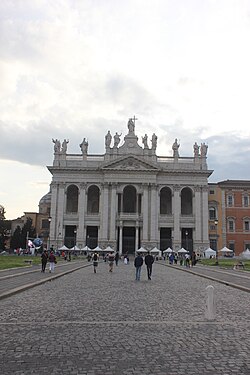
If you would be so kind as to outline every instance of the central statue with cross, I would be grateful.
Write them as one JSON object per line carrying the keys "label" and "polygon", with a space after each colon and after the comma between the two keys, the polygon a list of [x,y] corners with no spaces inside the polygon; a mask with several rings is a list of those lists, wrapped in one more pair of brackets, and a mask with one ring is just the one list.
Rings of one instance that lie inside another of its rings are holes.
{"label": "central statue with cross", "polygon": [[128,125],[129,134],[134,134],[135,125],[135,121],[138,119],[134,117],[136,116],[133,117],[135,118],[130,118],[128,122],[128,123],[127,127]]}

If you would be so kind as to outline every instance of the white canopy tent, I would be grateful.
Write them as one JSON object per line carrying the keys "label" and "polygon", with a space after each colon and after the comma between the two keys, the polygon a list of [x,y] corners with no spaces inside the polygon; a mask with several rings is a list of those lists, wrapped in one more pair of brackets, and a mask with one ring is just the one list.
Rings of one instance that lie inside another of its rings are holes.
{"label": "white canopy tent", "polygon": [[212,256],[216,256],[216,251],[210,248],[206,249],[204,253],[205,257],[206,258],[210,258]]}
{"label": "white canopy tent", "polygon": [[102,252],[103,251],[98,245],[97,247],[92,250],[92,251],[97,252]]}
{"label": "white canopy tent", "polygon": [[234,251],[226,247],[223,247],[223,248],[219,250],[219,252],[224,253],[231,253]]}
{"label": "white canopy tent", "polygon": [[70,249],[66,246],[64,245],[60,248],[58,249],[61,251],[66,251]]}
{"label": "white canopy tent", "polygon": [[250,250],[248,249],[247,249],[241,253],[240,256],[241,257],[244,259],[250,259]]}
{"label": "white canopy tent", "polygon": [[144,248],[142,247],[135,252],[139,253],[147,253],[148,251]]}
{"label": "white canopy tent", "polygon": [[82,249],[80,250],[84,251],[91,251],[91,249],[87,246],[86,246]]}
{"label": "white canopy tent", "polygon": [[78,246],[74,246],[69,250],[80,251],[81,250]]}
{"label": "white canopy tent", "polygon": [[180,253],[178,254],[185,254],[189,252],[185,249],[183,248],[182,248],[176,252]]}
{"label": "white canopy tent", "polygon": [[162,252],[165,254],[166,253],[172,253],[173,251],[170,247],[166,249]]}
{"label": "white canopy tent", "polygon": [[156,254],[161,255],[161,250],[157,249],[159,248],[154,247],[151,251],[150,249],[150,254]]}
{"label": "white canopy tent", "polygon": [[106,252],[114,252],[114,249],[109,246],[102,251]]}

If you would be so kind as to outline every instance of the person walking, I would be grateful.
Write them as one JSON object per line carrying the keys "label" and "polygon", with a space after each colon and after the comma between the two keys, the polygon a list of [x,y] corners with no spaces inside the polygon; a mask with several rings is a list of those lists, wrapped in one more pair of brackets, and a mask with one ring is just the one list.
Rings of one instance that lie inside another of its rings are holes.
{"label": "person walking", "polygon": [[141,268],[143,264],[143,259],[140,253],[137,253],[137,255],[134,260],[134,265],[136,269],[136,281],[139,281],[140,279],[141,272]]}
{"label": "person walking", "polygon": [[51,251],[49,257],[50,267],[49,265],[49,270],[50,274],[52,272],[54,272],[55,266],[56,262],[57,264],[56,258],[53,251]]}
{"label": "person walking", "polygon": [[95,252],[92,257],[93,263],[94,273],[96,273],[96,271],[98,264],[99,256],[97,252]]}
{"label": "person walking", "polygon": [[154,262],[154,257],[148,252],[146,256],[145,257],[145,262],[147,269],[148,280],[151,280],[152,270],[152,266]]}
{"label": "person walking", "polygon": [[109,272],[113,272],[113,266],[115,258],[113,251],[112,253],[111,251],[108,255],[109,268]]}
{"label": "person walking", "polygon": [[41,255],[42,268],[41,272],[43,272],[44,274],[46,267],[46,266],[48,259],[48,255],[47,250],[44,250],[42,254]]}
{"label": "person walking", "polygon": [[117,251],[115,255],[115,262],[116,266],[118,266],[119,258],[119,252]]}

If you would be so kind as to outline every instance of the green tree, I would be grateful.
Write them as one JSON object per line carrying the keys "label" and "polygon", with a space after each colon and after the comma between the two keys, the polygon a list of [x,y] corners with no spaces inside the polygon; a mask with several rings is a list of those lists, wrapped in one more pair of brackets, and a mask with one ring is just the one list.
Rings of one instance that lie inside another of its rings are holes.
{"label": "green tree", "polygon": [[27,238],[32,239],[36,237],[36,231],[32,224],[32,219],[29,217],[28,217],[22,229],[21,230],[21,246],[22,248],[26,248],[27,246]]}
{"label": "green tree", "polygon": [[6,220],[5,217],[5,211],[4,207],[0,205],[0,249],[1,251],[5,250],[6,244],[6,242],[9,236],[10,236],[11,222],[10,220]]}
{"label": "green tree", "polygon": [[10,245],[11,249],[16,249],[22,247],[21,244],[21,227],[18,225],[15,230],[11,238]]}

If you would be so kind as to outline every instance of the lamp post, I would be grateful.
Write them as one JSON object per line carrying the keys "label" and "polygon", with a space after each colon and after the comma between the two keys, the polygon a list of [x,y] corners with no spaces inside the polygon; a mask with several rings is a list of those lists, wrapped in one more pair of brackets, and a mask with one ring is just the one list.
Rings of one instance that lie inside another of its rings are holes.
{"label": "lamp post", "polygon": [[220,265],[219,264],[218,259],[218,241],[217,230],[218,220],[214,220],[214,223],[216,231],[216,266]]}
{"label": "lamp post", "polygon": [[188,252],[188,232],[186,229],[185,233],[186,239],[186,249]]}
{"label": "lamp post", "polygon": [[51,249],[50,248],[50,224],[52,219],[50,215],[48,218],[49,225],[48,228],[48,237],[47,246],[47,250]]}

